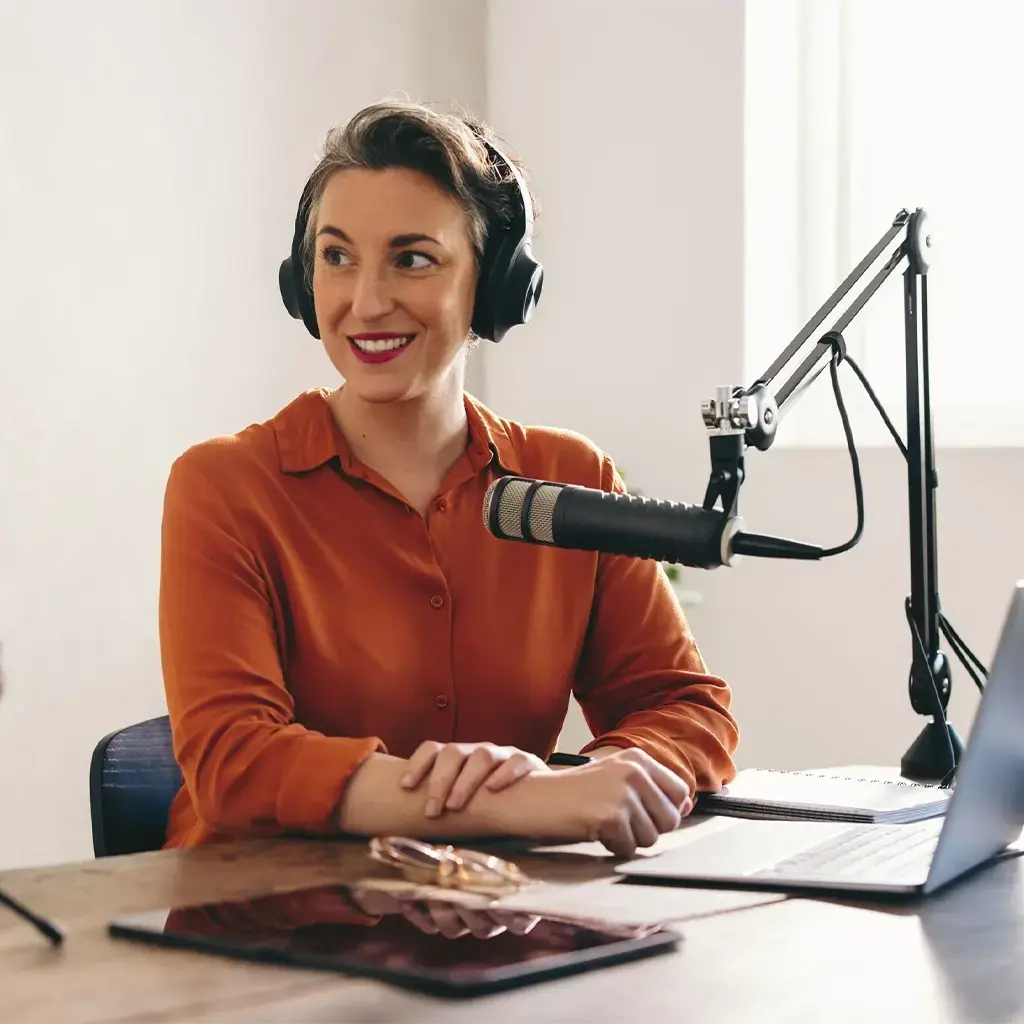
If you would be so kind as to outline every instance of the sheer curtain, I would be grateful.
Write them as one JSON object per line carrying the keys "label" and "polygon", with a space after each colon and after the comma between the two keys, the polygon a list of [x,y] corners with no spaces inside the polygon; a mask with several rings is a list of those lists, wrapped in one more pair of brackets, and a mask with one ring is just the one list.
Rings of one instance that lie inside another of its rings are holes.
{"label": "sheer curtain", "polygon": [[[1024,281],[1024,160],[1021,136],[1024,123],[1024,5],[998,0],[794,0],[774,26],[766,21],[767,8],[752,0],[748,58],[748,98],[768,76],[772,39],[790,50],[795,66],[782,72],[793,81],[787,97],[777,90],[772,104],[752,98],[747,111],[747,140],[766,135],[766,124],[789,125],[795,155],[789,158],[793,175],[789,215],[795,217],[796,254],[759,273],[750,261],[750,287],[765,294],[768,274],[774,274],[779,292],[787,295],[792,328],[766,346],[756,330],[767,306],[748,302],[748,361],[751,367],[775,354],[881,235],[901,208],[926,208],[935,241],[928,295],[934,413],[938,444],[980,446],[1024,445],[1024,402],[1014,391],[1024,372],[1024,332],[1015,306]],[[849,345],[897,423],[902,422],[904,355],[901,278],[894,274],[848,330]],[[837,443],[840,437],[826,379],[814,387],[814,407],[794,417],[790,443]],[[884,441],[874,413],[856,398],[855,434],[860,444]],[[771,197],[748,191],[748,203],[764,205]],[[748,149],[748,160],[764,159],[764,145]],[[843,391],[852,396],[858,385],[846,372]],[[758,215],[753,205],[747,220],[756,226]]]}

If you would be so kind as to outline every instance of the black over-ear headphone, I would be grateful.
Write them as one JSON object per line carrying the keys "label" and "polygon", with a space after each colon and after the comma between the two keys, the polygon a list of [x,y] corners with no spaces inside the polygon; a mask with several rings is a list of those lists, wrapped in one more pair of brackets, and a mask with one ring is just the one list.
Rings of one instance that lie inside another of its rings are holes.
{"label": "black over-ear headphone", "polygon": [[[506,166],[516,184],[517,201],[509,223],[489,223],[487,241],[479,275],[471,324],[472,331],[479,337],[496,342],[500,342],[509,329],[529,321],[541,295],[544,273],[542,265],[535,260],[532,252],[533,212],[529,194],[519,169],[494,145],[481,139],[495,163]],[[279,272],[279,285],[285,307],[294,318],[301,319],[313,337],[320,337],[310,285],[307,280],[303,259],[304,236],[312,198],[312,181],[305,186],[298,206],[290,255],[282,262]]]}

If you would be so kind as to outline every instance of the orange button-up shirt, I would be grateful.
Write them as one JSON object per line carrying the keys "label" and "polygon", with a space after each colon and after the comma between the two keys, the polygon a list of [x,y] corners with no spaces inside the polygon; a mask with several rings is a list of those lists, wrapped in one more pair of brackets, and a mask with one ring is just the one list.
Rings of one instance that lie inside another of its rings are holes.
{"label": "orange button-up shirt", "polygon": [[610,459],[578,434],[506,422],[467,396],[469,442],[424,517],[415,512],[384,479],[354,458],[331,413],[324,390],[305,392],[270,421],[192,447],[174,463],[166,489],[162,533],[160,632],[163,672],[175,749],[185,780],[171,810],[167,845],[187,847],[240,831],[333,832],[335,810],[352,772],[376,750],[407,758],[423,740],[494,742],[549,756],[575,693],[598,745],[639,746],[699,789],[715,789],[732,778],[737,733],[726,683],[708,674],[662,568],[652,561],[498,540],[486,531],[481,515],[485,491],[495,477],[508,473],[610,490],[623,488]]}

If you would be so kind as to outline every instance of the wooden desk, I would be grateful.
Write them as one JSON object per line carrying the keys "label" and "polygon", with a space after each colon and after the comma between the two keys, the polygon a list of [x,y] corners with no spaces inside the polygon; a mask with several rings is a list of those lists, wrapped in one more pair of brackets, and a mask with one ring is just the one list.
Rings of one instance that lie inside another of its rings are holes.
{"label": "wooden desk", "polygon": [[[295,840],[264,840],[193,851],[156,853],[1,874],[0,885],[69,928],[64,948],[54,952],[26,925],[0,907],[0,1021],[399,1021],[539,1024],[548,1021],[786,1022],[1006,1022],[1024,1019],[1024,860],[1001,861],[931,899],[909,907],[875,907],[797,898],[689,921],[681,925],[686,937],[678,952],[463,1003],[405,993],[381,984],[322,973],[243,963],[185,951],[154,949],[107,937],[104,926],[112,916],[185,902],[202,902],[332,882],[351,882],[370,873],[362,844]],[[565,854],[548,858],[520,858],[528,869],[552,881],[610,877],[610,860]]]}

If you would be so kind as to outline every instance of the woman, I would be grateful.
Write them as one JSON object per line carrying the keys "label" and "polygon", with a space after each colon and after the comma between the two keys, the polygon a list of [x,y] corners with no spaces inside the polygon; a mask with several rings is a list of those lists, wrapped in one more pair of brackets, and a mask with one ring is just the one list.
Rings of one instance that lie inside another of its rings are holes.
{"label": "woman", "polygon": [[[483,528],[481,510],[487,486],[499,475],[514,474],[622,491],[611,460],[579,435],[505,421],[464,392],[465,366],[495,249],[529,202],[482,126],[412,104],[379,104],[365,109],[327,139],[325,154],[304,191],[293,248],[307,302],[301,313],[345,383],[339,389],[306,392],[267,422],[194,446],[175,462],[167,485],[163,523],[160,625],[164,678],[177,755],[186,781],[172,808],[167,845],[188,846],[239,833],[303,832],[456,837],[489,834],[599,840],[623,857],[679,825],[698,789],[714,789],[732,777],[737,734],[726,684],[707,673],[663,572],[655,562],[498,541]],[[577,696],[596,738],[584,751],[590,762],[558,772],[545,765],[562,725],[571,692]]]}

